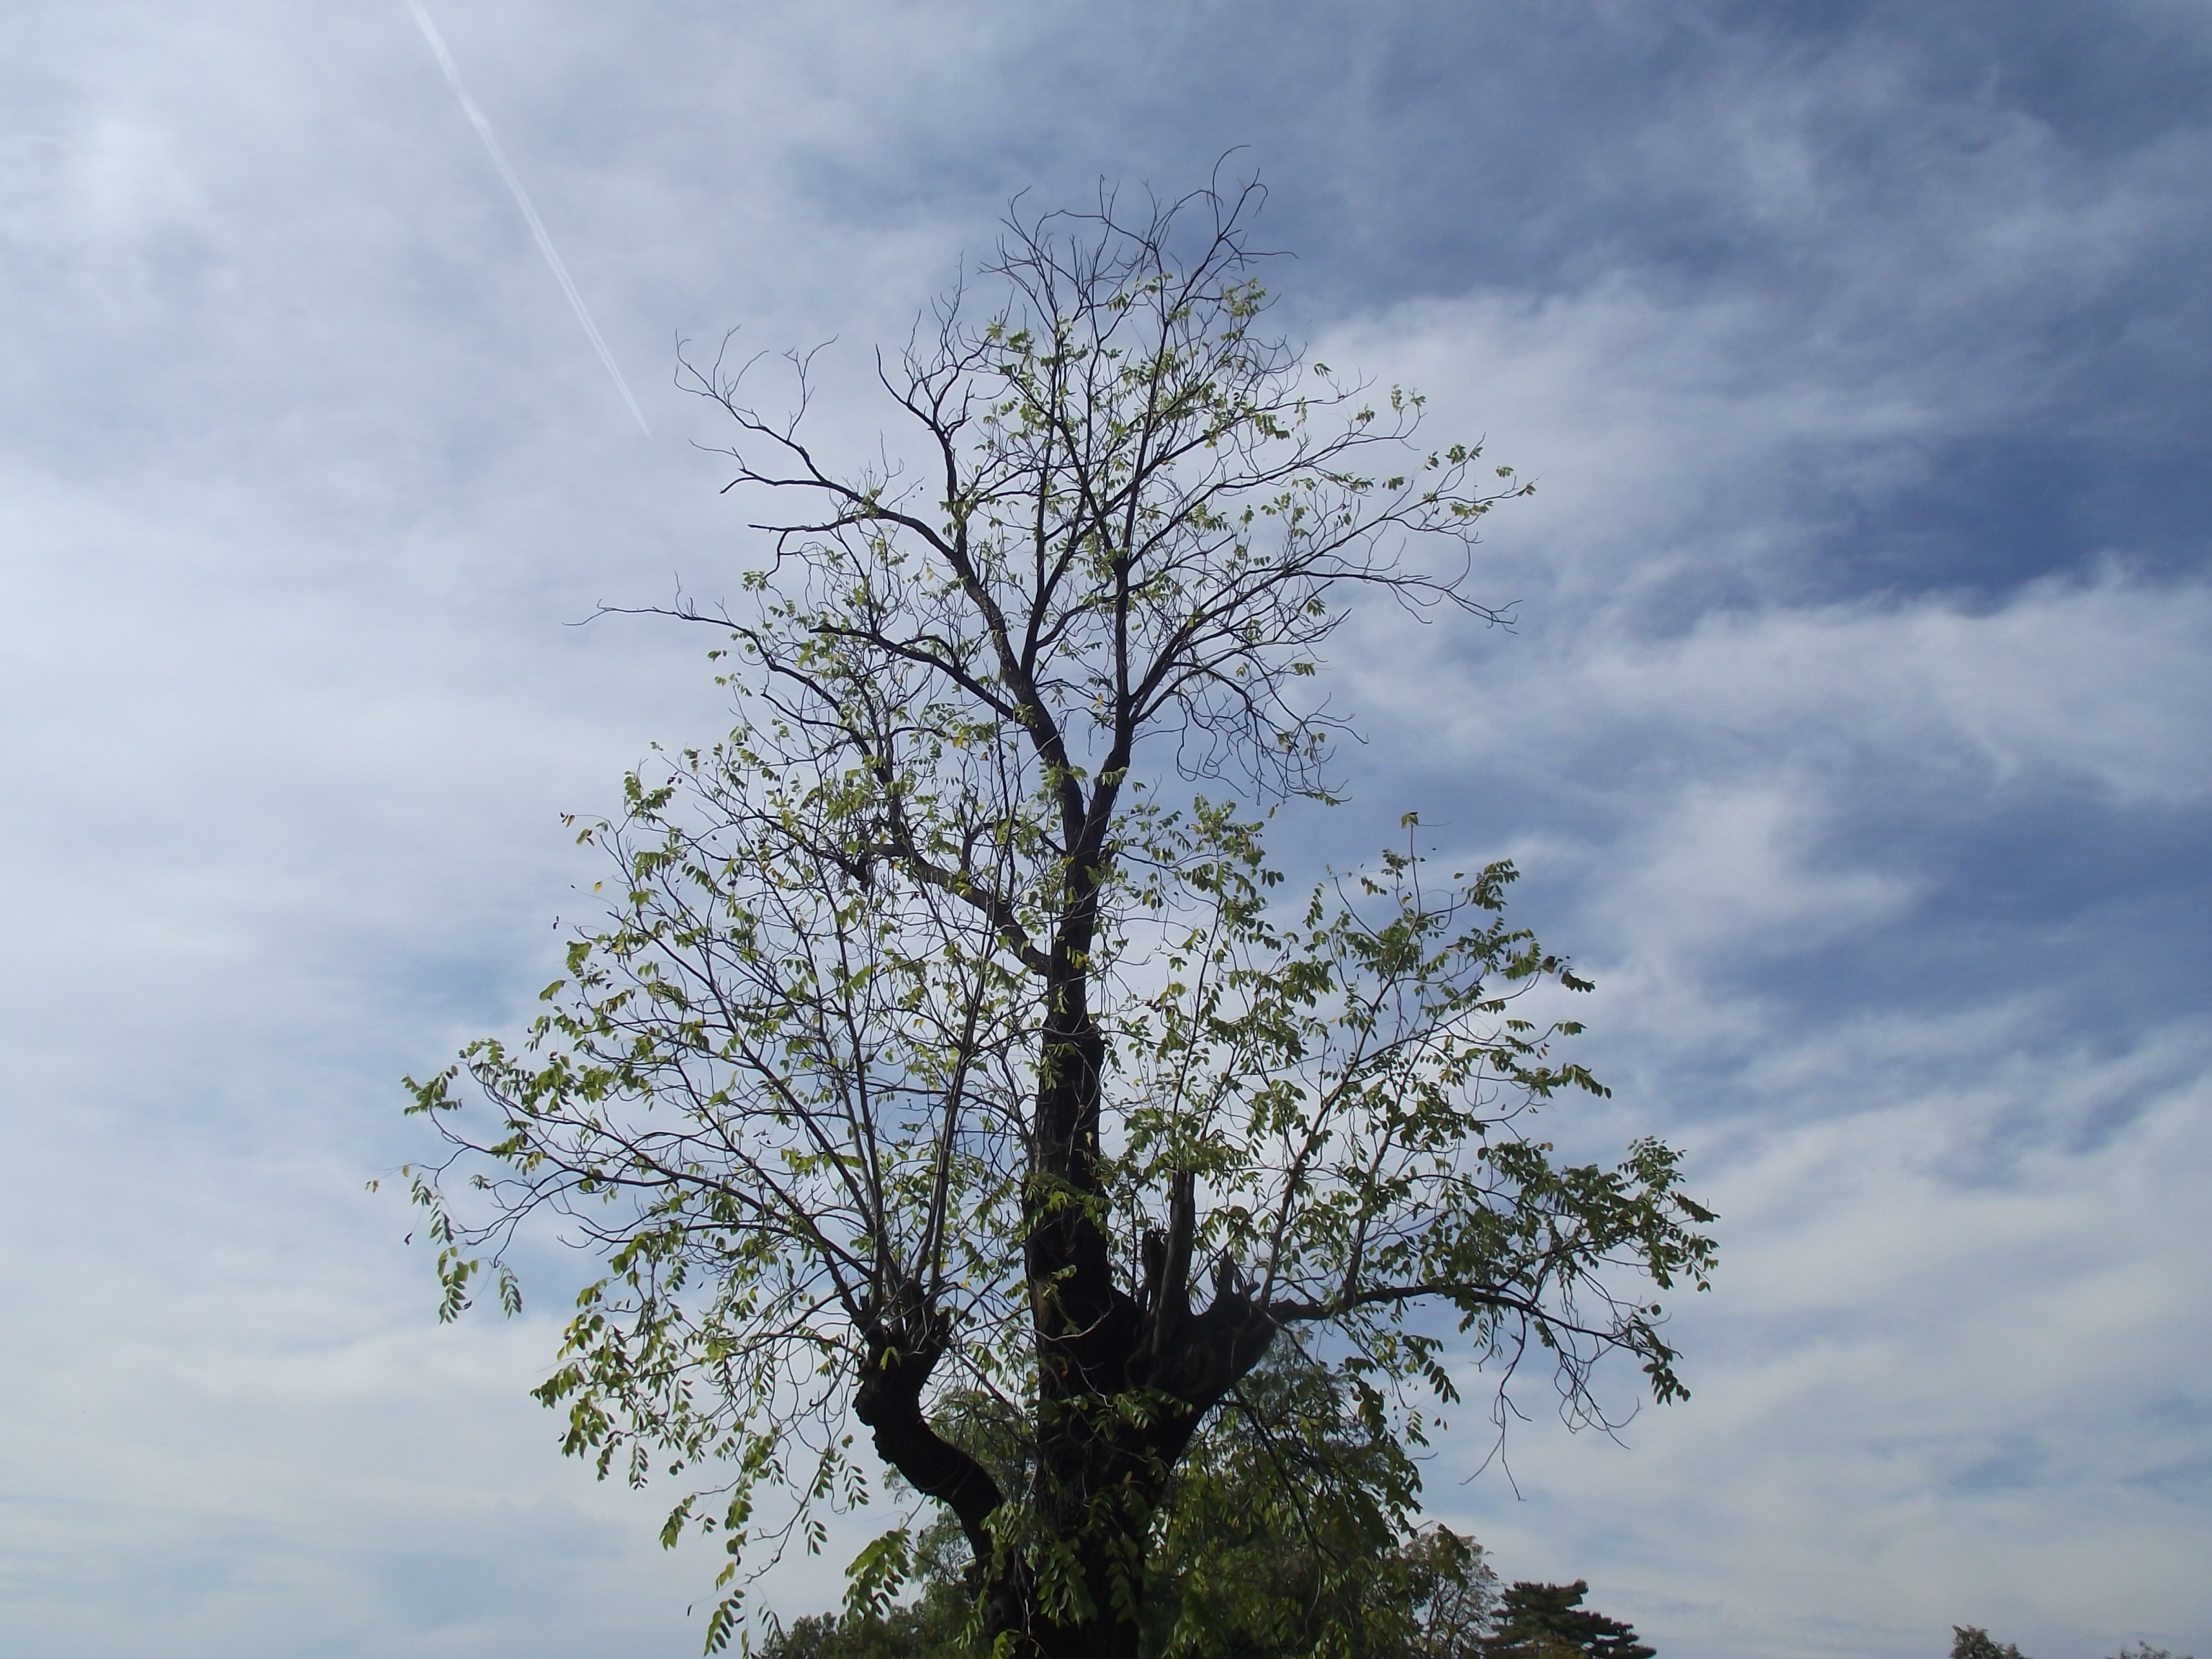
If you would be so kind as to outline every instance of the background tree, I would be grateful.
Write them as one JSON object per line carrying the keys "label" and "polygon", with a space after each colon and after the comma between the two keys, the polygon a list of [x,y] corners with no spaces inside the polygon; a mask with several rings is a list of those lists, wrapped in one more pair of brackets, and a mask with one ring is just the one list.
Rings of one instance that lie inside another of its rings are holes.
{"label": "background tree", "polygon": [[[720,1469],[674,1507],[663,1536],[720,1528],[732,1553],[823,1536],[821,1509],[865,1498],[852,1419],[883,1462],[954,1517],[977,1565],[981,1626],[1015,1655],[1133,1655],[1159,1509],[1194,1437],[1286,1328],[1320,1332],[1340,1369],[1418,1432],[1405,1383],[1455,1399],[1455,1364],[1545,1357],[1571,1421],[1601,1419],[1589,1379],[1605,1353],[1633,1355],[1661,1401],[1682,1393],[1652,1292],[1709,1267],[1708,1213],[1679,1193],[1676,1152],[1639,1140],[1616,1168],[1556,1164],[1527,1115],[1562,1091],[1599,1089],[1581,1066],[1553,1058],[1559,993],[1588,988],[1501,916],[1510,866],[1442,883],[1408,853],[1279,908],[1254,812],[1170,787],[1225,776],[1256,801],[1317,793],[1333,718],[1308,692],[1319,646],[1358,590],[1485,618],[1462,591],[1480,518],[1523,488],[1467,445],[1421,446],[1418,397],[1369,392],[1261,333],[1244,190],[1154,208],[1014,219],[976,296],[956,290],[878,374],[906,425],[868,463],[840,470],[810,436],[808,361],[794,357],[793,414],[763,416],[719,360],[695,375],[734,422],[732,486],[751,495],[773,551],[736,608],[679,613],[724,629],[738,724],[724,741],[630,777],[623,816],[580,831],[616,859],[619,896],[606,925],[578,939],[525,1044],[483,1041],[415,1092],[450,1153],[417,1175],[451,1315],[486,1267],[515,1307],[510,1247],[532,1217],[556,1217],[603,1259],[538,1397],[568,1413],[567,1449],[629,1475]],[[1022,1458],[995,1470],[956,1432],[963,1403],[985,1398],[1021,1425]],[[854,1565],[863,1595],[887,1592],[912,1568],[911,1531],[894,1529]],[[709,1620],[710,1648],[732,1632],[736,1589]]]}
{"label": "background tree", "polygon": [[1472,1659],[1494,1602],[1496,1578],[1478,1545],[1445,1528],[1419,1525],[1419,1473],[1404,1431],[1376,1390],[1317,1363],[1287,1340],[1233,1389],[1186,1455],[1165,1492],[1148,1579],[1145,1651],[1180,1659]]}
{"label": "background tree", "polygon": [[[1284,1343],[1244,1380],[1187,1451],[1160,1508],[1164,1517],[1148,1558],[1140,1653],[1148,1659],[1474,1659],[1496,1601],[1496,1577],[1479,1546],[1446,1528],[1418,1525],[1419,1470],[1387,1419],[1340,1376]],[[842,1615],[799,1619],[769,1643],[769,1659],[870,1659],[877,1654],[969,1656],[982,1650],[974,1626],[973,1559],[946,1516],[919,1533],[915,1553],[920,1593],[908,1605],[871,1604],[859,1595]],[[1018,1455],[1020,1427],[979,1401],[963,1416],[962,1435],[988,1463]]]}
{"label": "background tree", "polygon": [[1652,1659],[1656,1650],[1638,1639],[1632,1626],[1581,1606],[1589,1587],[1585,1580],[1565,1585],[1522,1581],[1509,1588],[1500,1600],[1495,1628],[1478,1645],[1487,1659],[1571,1659],[1582,1655],[1595,1659]]}
{"label": "background tree", "polygon": [[[2016,1644],[1999,1644],[1984,1628],[1970,1626],[1954,1626],[1954,1638],[1951,1659],[2025,1659]],[[2175,1659],[2171,1651],[2144,1643],[2123,1646],[2112,1659]]]}

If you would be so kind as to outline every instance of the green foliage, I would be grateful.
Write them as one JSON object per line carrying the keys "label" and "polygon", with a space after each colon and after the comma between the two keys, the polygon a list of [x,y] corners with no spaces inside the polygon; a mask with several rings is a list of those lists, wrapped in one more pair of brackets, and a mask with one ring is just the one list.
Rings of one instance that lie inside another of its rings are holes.
{"label": "green foliage", "polygon": [[[1496,1600],[1496,1580],[1480,1547],[1443,1528],[1418,1526],[1419,1472],[1371,1395],[1291,1349],[1271,1356],[1241,1384],[1237,1397],[1184,1456],[1168,1501],[1162,1504],[1148,1556],[1140,1653],[1149,1659],[1474,1659]],[[885,1606],[848,1592],[845,1613],[795,1621],[769,1647],[774,1659],[871,1659],[878,1653],[964,1655],[977,1651],[969,1558],[950,1522],[940,1521],[917,1539],[915,1579],[921,1592],[909,1606]],[[1000,1455],[1015,1445],[1014,1425],[1001,1413],[998,1432],[984,1431]],[[963,1420],[988,1424],[994,1413],[978,1404]]]}
{"label": "green foliage", "polygon": [[[1971,1626],[1954,1626],[1954,1637],[1951,1659],[2025,1659],[2017,1645],[2008,1643],[2000,1645],[1984,1629]],[[2143,1643],[2122,1647],[2112,1659],[2176,1659],[2169,1650]]]}
{"label": "green foliage", "polygon": [[[1564,1006],[1590,986],[1503,915],[1511,865],[1440,877],[1410,846],[1289,904],[1261,844],[1266,812],[1182,784],[1229,775],[1260,799],[1320,796],[1331,721],[1300,688],[1356,589],[1497,619],[1458,591],[1477,521],[1526,489],[1468,446],[1419,444],[1419,397],[1368,392],[1260,334],[1239,199],[1206,194],[1127,222],[1114,209],[1012,223],[995,267],[1006,299],[978,323],[950,299],[884,379],[916,439],[912,457],[834,471],[787,418],[758,415],[717,364],[698,383],[736,422],[735,481],[768,505],[775,558],[747,576],[744,609],[714,614],[736,720],[726,738],[632,774],[620,815],[578,828],[611,861],[608,917],[580,934],[523,1041],[483,1040],[412,1093],[447,1152],[411,1175],[451,1317],[488,1271],[510,1313],[520,1303],[508,1255],[525,1229],[550,1223],[598,1261],[537,1397],[565,1416],[564,1449],[606,1476],[684,1482],[662,1534],[720,1534],[730,1558],[708,1646],[732,1639],[744,1571],[790,1544],[820,1547],[823,1512],[868,1502],[873,1455],[953,1518],[981,1591],[978,1624],[1026,1654],[1077,1650],[1091,1626],[1131,1652],[1168,1553],[1185,1641],[1247,1617],[1251,1562],[1176,1527],[1222,1499],[1209,1474],[1285,1444],[1317,1456],[1347,1409],[1373,1466],[1306,1533],[1296,1595],[1343,1602],[1358,1550],[1413,1583],[1450,1579],[1448,1545],[1416,1542],[1404,1450],[1479,1365],[1506,1382],[1539,1355],[1571,1423],[1604,1421],[1592,1378],[1607,1354],[1631,1355],[1661,1401],[1684,1395],[1656,1292],[1707,1282],[1712,1214],[1681,1193],[1679,1153],[1638,1139],[1613,1164],[1566,1163],[1534,1130],[1537,1113],[1605,1090],[1562,1048],[1580,1030]],[[927,1529],[893,1528],[854,1565],[855,1613],[890,1619]],[[1329,1380],[1285,1382],[1253,1368],[1303,1330],[1331,1356]],[[1425,544],[1460,566],[1435,575],[1401,557]],[[1273,1412],[1289,1439],[1237,1440]]]}
{"label": "green foliage", "polygon": [[988,1650],[977,1628],[969,1558],[950,1516],[923,1529],[914,1540],[912,1566],[919,1593],[908,1601],[896,1602],[857,1593],[857,1578],[849,1572],[846,1608],[840,1613],[808,1616],[773,1628],[762,1649],[763,1659],[981,1659]]}
{"label": "green foliage", "polygon": [[1488,1659],[1566,1659],[1570,1656],[1589,1656],[1591,1659],[1651,1659],[1656,1650],[1638,1639],[1631,1626],[1581,1606],[1589,1585],[1579,1579],[1568,1586],[1521,1581],[1506,1590],[1501,1601],[1495,1629],[1479,1643],[1480,1652]]}
{"label": "green foliage", "polygon": [[1291,1348],[1255,1368],[1188,1455],[1162,1512],[1147,1601],[1147,1650],[1177,1659],[1231,1659],[1274,1654],[1346,1659],[1385,1655],[1468,1656],[1492,1609],[1496,1580],[1478,1546],[1443,1528],[1419,1526],[1419,1474],[1403,1430],[1371,1384],[1322,1366]]}

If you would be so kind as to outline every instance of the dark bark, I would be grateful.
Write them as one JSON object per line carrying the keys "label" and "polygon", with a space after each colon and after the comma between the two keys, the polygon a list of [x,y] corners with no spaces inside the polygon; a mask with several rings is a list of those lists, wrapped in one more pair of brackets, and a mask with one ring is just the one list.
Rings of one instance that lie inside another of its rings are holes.
{"label": "dark bark", "polygon": [[[944,1314],[920,1306],[872,1310],[866,1367],[856,1393],[856,1413],[872,1431],[877,1452],[915,1488],[951,1507],[973,1549],[986,1595],[986,1630],[1015,1635],[1018,1653],[1040,1659],[1135,1659],[1146,1540],[1155,1504],[1204,1416],[1264,1354],[1277,1327],[1227,1261],[1216,1265],[1208,1305],[1193,1311],[1192,1253],[1196,1225],[1194,1181],[1176,1176],[1168,1195],[1168,1233],[1147,1240],[1148,1273],[1137,1297],[1115,1283],[1109,1239],[1098,1209],[1103,1039],[1090,1013],[1085,975],[1066,970],[1051,978],[1036,1113],[1024,1253],[1040,1371],[1033,1508],[1039,1525],[1070,1549],[1085,1583],[1093,1616],[1062,1624],[1044,1616],[1030,1561],[995,1559],[987,1521],[1006,1497],[987,1468],[930,1427],[921,1408],[922,1393],[950,1336]],[[1060,961],[1083,948],[1072,927],[1059,939]]]}
{"label": "dark bark", "polygon": [[866,1336],[866,1368],[855,1391],[855,1414],[871,1428],[878,1455],[919,1491],[944,1503],[954,1512],[979,1560],[988,1558],[989,1547],[986,1521],[1005,1500],[997,1481],[975,1457],[939,1437],[926,1420],[921,1405],[922,1391],[945,1346],[950,1322],[941,1310],[915,1311],[872,1323]]}
{"label": "dark bark", "polygon": [[1023,1650],[1047,1659],[1133,1659],[1137,1650],[1143,1564],[1152,1510],[1203,1417],[1262,1356],[1277,1328],[1226,1261],[1218,1268],[1208,1307],[1192,1312],[1191,1255],[1196,1220],[1194,1183],[1188,1175],[1175,1176],[1169,1199],[1169,1235],[1158,1242],[1157,1265],[1138,1297],[1115,1283],[1110,1243],[1098,1211],[1103,1040],[1089,1013],[1085,978],[1071,972],[1052,988],[1037,1105],[1026,1250],[1040,1375],[1036,1512],[1046,1531],[1071,1546],[1086,1586],[1092,1617],[1064,1626],[1044,1620],[1032,1603],[1018,1632]]}

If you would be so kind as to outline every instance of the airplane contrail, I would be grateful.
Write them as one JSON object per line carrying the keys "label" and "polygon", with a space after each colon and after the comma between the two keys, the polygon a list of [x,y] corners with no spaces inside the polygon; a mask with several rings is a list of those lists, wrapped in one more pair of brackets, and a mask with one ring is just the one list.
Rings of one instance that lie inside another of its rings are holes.
{"label": "airplane contrail", "polygon": [[650,428],[611,352],[594,323],[586,304],[523,186],[501,148],[487,118],[467,91],[447,45],[421,0],[409,0],[413,15],[465,112],[480,137],[497,171],[509,188],[538,246],[592,344],[642,431],[650,438]]}

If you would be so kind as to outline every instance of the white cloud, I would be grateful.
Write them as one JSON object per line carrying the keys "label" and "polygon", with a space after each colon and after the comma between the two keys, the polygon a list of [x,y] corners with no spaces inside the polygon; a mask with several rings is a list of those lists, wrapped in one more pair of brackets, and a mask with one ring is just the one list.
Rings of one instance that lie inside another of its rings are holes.
{"label": "white cloud", "polygon": [[1630,918],[1623,929],[1627,948],[1644,957],[1734,946],[1776,954],[1818,945],[1837,934],[1898,920],[1911,900],[1911,886],[1894,875],[1808,868],[1800,846],[1808,824],[1818,819],[1817,788],[1810,780],[1784,778],[1770,782],[1690,785],[1667,805],[1664,817],[1620,851],[1626,867],[1620,879],[1604,881],[1593,902]]}
{"label": "white cloud", "polygon": [[[1726,1265],[1718,1288],[1679,1322],[1697,1396],[1686,1407],[1643,1415],[1626,1435],[1632,1450],[1525,1435],[1515,1458],[1527,1504],[1469,1490],[1456,1501],[1507,1559],[1571,1577],[1586,1514],[1605,1512],[1618,1601],[1668,1649],[1729,1654],[1913,1651],[1956,1622],[2005,1625],[2029,1651],[2110,1651],[2124,1632],[2184,1642],[2197,1613],[2193,1569],[2212,1538],[2197,1485],[2212,1446],[2202,1379],[2211,1292],[2195,1194],[2209,1155],[2203,1028],[2160,1031],[2131,1055],[2056,1054],[1976,1081],[1958,1075],[1985,1051],[1980,1033],[1932,1020],[1918,1047],[1953,1052],[1926,1081],[1867,1054],[1889,1030],[1840,1033],[1790,1057],[1818,1089],[1860,1097],[1858,1109],[1820,1121],[1741,1124],[1700,1185],[1722,1212]],[[2129,1070],[2166,1079],[2091,1151],[2049,1140],[2010,1163],[2004,1180],[1967,1179],[2020,1103],[2051,1119],[2080,1118]]]}

